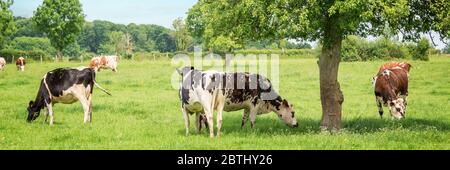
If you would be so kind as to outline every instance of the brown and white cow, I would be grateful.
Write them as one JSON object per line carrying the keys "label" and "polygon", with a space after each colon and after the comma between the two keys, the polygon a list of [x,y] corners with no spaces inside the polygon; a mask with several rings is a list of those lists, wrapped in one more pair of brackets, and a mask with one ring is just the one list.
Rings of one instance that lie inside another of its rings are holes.
{"label": "brown and white cow", "polygon": [[4,70],[6,66],[6,60],[2,57],[0,57],[0,71],[4,71]]}
{"label": "brown and white cow", "polygon": [[18,71],[25,71],[25,68],[26,62],[24,57],[20,57],[16,59],[16,64]]}
{"label": "brown and white cow", "polygon": [[112,71],[117,72],[117,69],[119,58],[118,56],[113,55],[111,56],[103,56],[93,57],[91,60],[89,67],[95,70],[96,72],[101,70],[102,69],[112,69]]}
{"label": "brown and white cow", "polygon": [[394,118],[399,119],[404,118],[406,113],[406,109],[408,92],[408,72],[406,69],[398,68],[389,68],[385,69],[376,76],[374,78],[374,91],[376,98],[377,105],[379,110],[380,118],[383,114],[383,110],[382,105],[389,108],[391,114]]}
{"label": "brown and white cow", "polygon": [[98,85],[95,81],[95,71],[90,68],[79,68],[75,69],[71,68],[58,68],[45,74],[40,83],[37,95],[34,101],[30,101],[27,109],[28,113],[27,121],[31,122],[37,118],[42,109],[46,108],[45,118],[44,122],[47,121],[48,116],[50,116],[50,125],[53,125],[54,120],[53,105],[57,103],[71,104],[77,101],[80,101],[84,110],[84,123],[92,122],[92,94],[94,85],[109,95],[111,95],[110,93]]}
{"label": "brown and white cow", "polygon": [[186,135],[189,135],[189,114],[196,114],[196,128],[199,132],[202,122],[206,116],[207,127],[209,127],[210,137],[214,137],[213,116],[213,112],[217,110],[217,136],[220,136],[222,124],[222,111],[228,112],[244,110],[242,122],[242,128],[250,117],[251,127],[254,127],[257,115],[273,112],[286,124],[291,127],[297,127],[298,125],[293,108],[293,105],[288,103],[288,101],[284,99],[274,90],[270,81],[266,78],[258,74],[242,73],[228,73],[213,71],[205,71],[197,70],[192,67],[185,67],[178,71],[183,78],[179,93],[181,104],[181,108],[185,121]]}

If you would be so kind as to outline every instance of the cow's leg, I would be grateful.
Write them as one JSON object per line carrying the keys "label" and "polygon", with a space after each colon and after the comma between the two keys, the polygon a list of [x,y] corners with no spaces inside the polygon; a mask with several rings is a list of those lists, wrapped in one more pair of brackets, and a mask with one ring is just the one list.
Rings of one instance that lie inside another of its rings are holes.
{"label": "cow's leg", "polygon": [[188,136],[189,134],[189,128],[190,124],[188,112],[183,106],[182,109],[181,108],[185,122],[185,131],[186,129],[185,135]]}
{"label": "cow's leg", "polygon": [[89,93],[88,98],[87,96],[88,111],[89,115],[88,120],[90,122],[92,122],[92,93]]}
{"label": "cow's leg", "polygon": [[47,123],[49,114],[48,106],[44,114],[45,118],[43,123]]}
{"label": "cow's leg", "polygon": [[205,128],[209,130],[208,122],[205,114],[204,111],[202,111],[200,117],[201,115],[201,122],[199,123],[204,124]]}
{"label": "cow's leg", "polygon": [[49,124],[52,125],[53,125],[54,121],[54,115],[52,107],[52,103],[48,103],[50,104],[47,104],[48,113],[50,117],[50,121]]}
{"label": "cow's leg", "polygon": [[257,114],[256,109],[252,108],[254,109],[250,109],[250,114],[251,128],[254,128],[256,120],[256,118]]}
{"label": "cow's leg", "polygon": [[245,109],[243,115],[242,121],[241,128],[243,128],[248,120],[250,111],[248,110],[250,109]]}
{"label": "cow's leg", "polygon": [[202,124],[203,122],[201,113],[196,113],[195,116],[195,127],[197,131],[197,133],[201,133]]}
{"label": "cow's leg", "polygon": [[205,115],[207,120],[208,128],[209,126],[210,137],[212,138],[214,137],[213,118],[213,111],[211,109],[207,109],[206,111],[205,109]]}
{"label": "cow's leg", "polygon": [[85,124],[89,122],[89,106],[87,98],[85,96],[81,96],[77,95],[78,96],[80,97],[77,97],[81,104],[83,108],[84,112],[84,122]]}
{"label": "cow's leg", "polygon": [[379,112],[380,118],[383,118],[383,114],[382,101],[381,97],[378,97],[377,95],[376,100],[377,105]]}
{"label": "cow's leg", "polygon": [[220,137],[221,130],[222,124],[222,114],[224,106],[225,103],[221,101],[219,101],[217,108],[217,137]]}
{"label": "cow's leg", "polygon": [[206,118],[210,134],[210,137],[213,138],[214,136],[214,132],[213,113],[214,109],[213,105],[215,102],[213,98],[214,95],[205,95],[201,102]]}

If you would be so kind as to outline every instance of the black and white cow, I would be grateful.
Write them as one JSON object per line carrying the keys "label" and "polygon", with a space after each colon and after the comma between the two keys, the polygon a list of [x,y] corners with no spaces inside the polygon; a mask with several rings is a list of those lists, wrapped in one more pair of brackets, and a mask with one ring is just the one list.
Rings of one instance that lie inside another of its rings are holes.
{"label": "black and white cow", "polygon": [[206,121],[210,132],[210,137],[214,137],[213,118],[213,111],[217,110],[217,136],[220,136],[220,132],[222,124],[222,111],[230,112],[244,109],[242,124],[243,128],[250,117],[251,127],[254,127],[257,115],[274,112],[290,127],[297,127],[298,125],[292,105],[282,98],[273,90],[271,82],[266,78],[258,74],[242,73],[226,73],[214,71],[203,71],[197,70],[192,67],[185,67],[177,71],[183,76],[182,84],[180,88],[180,98],[182,103],[181,108],[185,121],[186,135],[189,135],[189,114],[196,114],[195,128],[200,132],[202,121]]}
{"label": "black and white cow", "polygon": [[38,117],[41,110],[45,107],[47,108],[45,116],[45,123],[50,115],[50,125],[53,125],[54,120],[53,105],[56,103],[71,104],[79,100],[83,106],[84,112],[84,123],[91,122],[92,120],[92,98],[93,86],[96,86],[106,93],[110,95],[110,93],[98,85],[95,81],[95,71],[90,68],[79,68],[75,69],[69,68],[58,68],[45,74],[41,81],[40,86],[35,101],[30,101],[27,109],[28,111],[28,116],[27,121],[30,122],[34,120]]}

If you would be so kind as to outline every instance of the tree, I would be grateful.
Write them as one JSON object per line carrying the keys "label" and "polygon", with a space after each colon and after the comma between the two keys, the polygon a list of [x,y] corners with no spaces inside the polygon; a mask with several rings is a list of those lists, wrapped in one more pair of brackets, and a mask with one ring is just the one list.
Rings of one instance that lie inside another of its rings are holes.
{"label": "tree", "polygon": [[126,33],[123,40],[124,42],[124,47],[125,55],[127,56],[131,56],[133,53],[134,47],[132,36],[128,33]]}
{"label": "tree", "polygon": [[50,41],[48,38],[34,37],[17,37],[11,41],[9,45],[9,48],[18,50],[29,51],[42,51],[46,53],[47,54],[51,54],[55,52],[55,50],[51,45]]}
{"label": "tree", "polygon": [[60,60],[62,56],[62,50],[74,42],[82,30],[84,22],[84,16],[80,2],[77,0],[44,0],[43,4],[34,12],[33,20],[41,31],[46,33],[47,37],[50,39],[52,46],[54,46],[57,51],[57,56]]}
{"label": "tree", "polygon": [[80,34],[77,39],[77,41],[80,47],[85,50],[88,51],[96,53],[98,49],[99,45],[97,36],[94,30],[94,23],[90,22],[85,22],[83,26],[82,32]]}
{"label": "tree", "polygon": [[37,29],[36,25],[31,19],[27,18],[19,17],[15,17],[15,22],[17,30],[11,37],[12,39],[18,37],[45,37],[45,35]]}
{"label": "tree", "polygon": [[161,52],[174,52],[176,50],[176,46],[175,39],[168,33],[163,32],[165,33],[161,33],[155,40],[157,50]]}
{"label": "tree", "polygon": [[348,35],[359,35],[363,36],[372,35],[378,36],[385,32],[385,28],[389,28],[394,32],[400,32],[404,34],[406,39],[414,39],[420,37],[420,33],[432,31],[438,32],[443,37],[450,37],[450,17],[448,13],[450,9],[450,4],[445,0],[424,1],[420,0],[374,0],[370,1],[350,0],[343,1],[337,0],[238,0],[232,1],[228,0],[200,0],[189,10],[187,19],[188,27],[193,35],[201,36],[207,45],[215,38],[225,36],[234,42],[242,44],[245,40],[253,40],[269,38],[278,39],[286,38],[293,39],[319,40],[322,45],[321,54],[318,62],[320,73],[320,92],[322,108],[322,115],[321,128],[332,130],[339,130],[341,126],[342,105],[345,100],[338,81],[338,73],[341,54],[342,41]]}
{"label": "tree", "polygon": [[172,25],[173,25],[174,30],[173,34],[175,39],[176,39],[176,45],[177,51],[187,51],[190,46],[191,45],[193,40],[188,31],[186,27],[185,21],[181,18],[178,18],[174,20]]}
{"label": "tree", "polygon": [[82,51],[78,43],[77,42],[73,42],[75,43],[70,44],[65,48],[63,49],[62,54],[65,56],[69,57],[71,59],[75,59],[79,58],[82,52]]}
{"label": "tree", "polygon": [[428,52],[430,48],[431,47],[429,42],[428,39],[424,38],[421,38],[417,44],[417,45],[414,49],[412,53],[413,54],[412,57],[414,60],[421,60],[428,61],[429,59],[429,54]]}
{"label": "tree", "polygon": [[12,34],[14,33],[16,29],[14,19],[12,13],[11,9],[10,11],[10,7],[13,3],[13,0],[0,0],[0,48],[2,48],[3,47],[5,38],[7,38]]}
{"label": "tree", "polygon": [[113,46],[114,50],[114,51],[116,55],[123,54],[125,50],[125,43],[126,45],[125,38],[125,34],[122,32],[114,31],[109,34],[109,39],[108,44],[111,44]]}

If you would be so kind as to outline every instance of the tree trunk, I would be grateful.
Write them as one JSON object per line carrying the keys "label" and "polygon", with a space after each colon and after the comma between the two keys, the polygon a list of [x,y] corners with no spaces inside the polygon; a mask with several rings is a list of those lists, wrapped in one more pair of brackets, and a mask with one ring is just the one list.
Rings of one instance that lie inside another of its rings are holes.
{"label": "tree trunk", "polygon": [[63,57],[62,50],[56,50],[56,57],[55,61],[61,62],[62,60],[62,55]]}
{"label": "tree trunk", "polygon": [[324,42],[319,62],[320,76],[320,89],[322,109],[322,114],[321,128],[323,129],[334,130],[339,131],[341,127],[341,118],[342,104],[344,99],[338,80],[337,81],[340,58],[341,45],[342,41],[342,37],[339,30],[335,30],[338,26],[334,27],[331,21],[325,30],[323,42]]}

